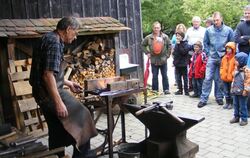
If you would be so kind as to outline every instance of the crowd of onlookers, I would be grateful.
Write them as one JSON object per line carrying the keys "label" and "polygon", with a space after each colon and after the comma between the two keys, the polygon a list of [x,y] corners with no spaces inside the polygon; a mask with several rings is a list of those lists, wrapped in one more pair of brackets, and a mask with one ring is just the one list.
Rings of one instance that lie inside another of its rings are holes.
{"label": "crowd of onlookers", "polygon": [[[248,55],[250,51],[250,5],[247,5],[244,9],[244,19],[242,19],[234,30],[224,23],[222,14],[219,12],[214,12],[212,16],[205,20],[205,27],[200,26],[202,21],[200,17],[194,16],[192,20],[192,26],[186,30],[185,24],[178,24],[171,41],[168,36],[161,31],[161,26],[159,22],[153,23],[153,31],[151,35],[146,36],[142,43],[144,53],[150,58],[152,73],[152,90],[157,92],[159,91],[158,76],[159,70],[161,70],[163,90],[164,94],[170,94],[167,73],[167,60],[172,54],[173,60],[173,64],[175,68],[175,79],[178,90],[173,94],[180,95],[184,94],[193,98],[199,98],[200,100],[197,106],[200,108],[206,106],[212,87],[212,82],[214,82],[214,95],[218,105],[223,105],[223,109],[230,109],[234,108],[234,117],[230,121],[230,123],[238,123],[242,126],[247,125],[248,111],[248,95],[250,91],[250,57],[248,60]],[[225,105],[223,100],[225,97]],[[189,94],[193,91],[192,95]]]}

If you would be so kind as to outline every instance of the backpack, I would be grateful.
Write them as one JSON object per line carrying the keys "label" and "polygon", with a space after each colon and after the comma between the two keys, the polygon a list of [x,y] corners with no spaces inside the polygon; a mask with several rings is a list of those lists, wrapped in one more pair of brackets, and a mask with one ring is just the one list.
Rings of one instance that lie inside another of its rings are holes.
{"label": "backpack", "polygon": [[160,54],[162,50],[164,45],[164,41],[163,37],[158,37],[154,38],[154,40],[152,42],[153,53],[156,55],[159,55]]}

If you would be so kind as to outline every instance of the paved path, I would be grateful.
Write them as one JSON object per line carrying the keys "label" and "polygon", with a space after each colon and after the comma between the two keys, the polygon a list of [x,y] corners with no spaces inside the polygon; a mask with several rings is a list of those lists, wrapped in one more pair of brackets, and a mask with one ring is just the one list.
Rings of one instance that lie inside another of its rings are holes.
{"label": "paved path", "polygon": [[[202,108],[197,108],[198,99],[193,99],[187,96],[182,95],[178,96],[172,94],[176,91],[176,87],[172,86],[170,87],[171,95],[163,95],[158,97],[153,100],[149,100],[149,102],[156,101],[168,101],[173,100],[174,104],[173,112],[184,114],[190,114],[195,116],[197,115],[205,117],[205,120],[198,124],[193,127],[187,131],[187,135],[188,139],[198,144],[200,149],[195,158],[250,158],[250,124],[246,126],[242,127],[237,124],[230,124],[229,121],[233,115],[233,110],[224,110],[221,106],[217,105],[215,101],[213,96],[210,96],[208,103],[208,105]],[[144,139],[144,128],[143,124],[138,121],[135,117],[130,114],[126,114],[126,134],[128,142],[136,142],[140,141]],[[113,135],[114,136],[114,140],[118,140],[121,136],[121,131],[119,121]],[[170,85],[173,85],[174,79],[173,69],[171,67],[171,60],[168,65],[170,69],[168,73],[170,80]],[[106,116],[103,116],[98,123],[98,127],[102,127],[106,125]],[[97,137],[91,141],[92,146],[96,146],[102,139],[101,137]],[[70,156],[72,153],[72,147],[68,147],[66,151]],[[107,154],[106,156],[101,156],[101,158],[108,158]],[[118,157],[116,154],[114,157]],[[46,140],[43,141],[46,143]]]}
{"label": "paved path", "polygon": [[[187,96],[182,95],[178,96],[172,95],[162,95],[148,102],[157,101],[168,101],[173,100],[174,104],[173,112],[183,114],[190,114],[194,116],[204,116],[205,120],[188,130],[187,135],[188,139],[198,144],[200,149],[195,158],[250,158],[250,125],[242,127],[237,124],[230,124],[229,121],[232,117],[233,110],[225,110],[220,106],[216,104],[215,100],[211,96],[208,102],[208,105],[202,108],[197,108],[198,99],[193,99]],[[126,114],[126,134],[128,142],[138,142],[144,139],[144,128],[143,124],[138,121],[134,116],[130,114]],[[113,135],[115,140],[119,140],[121,136],[121,130],[119,121]],[[105,114],[100,120],[97,127],[104,127],[106,124],[106,117]],[[92,146],[99,144],[102,139],[100,136],[92,140]],[[67,152],[70,156],[72,153],[72,148],[68,146]],[[101,158],[108,158],[107,154],[106,156],[101,156]],[[118,157],[116,154],[114,157]]]}

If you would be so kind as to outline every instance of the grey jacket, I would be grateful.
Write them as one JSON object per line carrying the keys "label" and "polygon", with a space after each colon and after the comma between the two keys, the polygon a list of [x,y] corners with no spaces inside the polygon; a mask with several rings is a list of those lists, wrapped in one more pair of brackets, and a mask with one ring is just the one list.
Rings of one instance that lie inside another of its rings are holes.
{"label": "grey jacket", "polygon": [[142,42],[142,48],[144,53],[147,54],[151,53],[151,64],[160,65],[166,64],[171,52],[171,43],[169,38],[166,34],[162,33],[160,35],[163,39],[164,43],[164,47],[161,52],[161,53],[156,55],[156,54],[153,53],[153,47],[152,45],[154,38],[153,34],[146,36]]}

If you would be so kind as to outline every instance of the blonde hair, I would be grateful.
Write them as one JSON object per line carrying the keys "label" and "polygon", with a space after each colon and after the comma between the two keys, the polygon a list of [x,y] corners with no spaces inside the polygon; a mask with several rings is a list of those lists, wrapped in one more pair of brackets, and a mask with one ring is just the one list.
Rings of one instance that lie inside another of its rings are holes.
{"label": "blonde hair", "polygon": [[181,23],[177,25],[175,31],[176,32],[180,32],[181,27],[183,29],[183,33],[186,33],[186,29],[187,30],[184,24]]}
{"label": "blonde hair", "polygon": [[152,25],[152,29],[155,25],[159,24],[161,28],[161,25],[159,21],[155,21]]}

